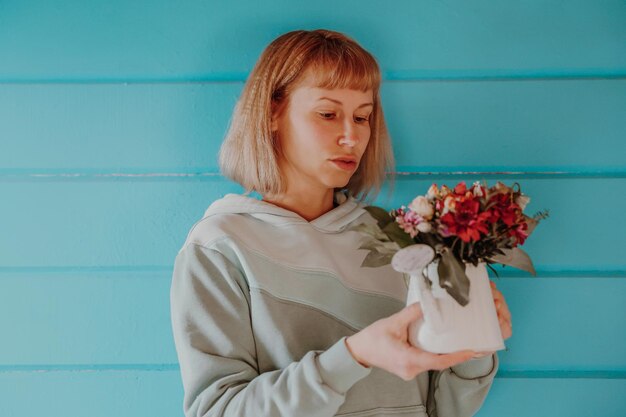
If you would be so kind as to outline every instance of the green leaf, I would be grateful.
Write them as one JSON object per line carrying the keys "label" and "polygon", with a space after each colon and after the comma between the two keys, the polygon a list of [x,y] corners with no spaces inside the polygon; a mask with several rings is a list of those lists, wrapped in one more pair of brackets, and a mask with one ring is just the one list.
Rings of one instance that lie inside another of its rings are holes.
{"label": "green leaf", "polygon": [[365,242],[357,249],[376,250],[380,245],[380,243],[374,240],[369,240]]}
{"label": "green leaf", "polygon": [[378,267],[386,265],[391,263],[391,260],[393,256],[393,253],[382,253],[376,250],[371,250],[368,254],[363,261],[360,267]]}
{"label": "green leaf", "polygon": [[361,245],[358,249],[374,250],[378,251],[382,253],[391,253],[393,254],[401,248],[394,242],[382,242],[374,240],[368,240]]}
{"label": "green leaf", "polygon": [[378,226],[382,229],[388,224],[396,220],[390,215],[388,211],[380,207],[374,206],[368,206],[363,209],[369,212],[372,217],[378,222]]}
{"label": "green leaf", "polygon": [[385,242],[390,241],[389,237],[379,229],[376,225],[363,223],[351,227],[345,230],[358,232],[366,234],[370,236],[375,239]]}
{"label": "green leaf", "polygon": [[470,283],[469,279],[465,273],[465,265],[457,259],[450,250],[445,250],[441,255],[437,270],[439,277],[439,285],[447,291],[449,295],[453,298],[462,306],[467,305],[469,301],[469,289]]}
{"label": "green leaf", "polygon": [[487,262],[486,265],[493,271],[496,276],[496,277],[500,278],[499,277],[497,270],[490,264],[492,263]]}
{"label": "green leaf", "polygon": [[495,255],[489,258],[495,262],[510,266],[526,271],[530,273],[534,276],[536,276],[536,272],[532,262],[528,254],[518,247],[510,249],[503,249],[504,254],[500,255]]}
{"label": "green leaf", "polygon": [[402,248],[411,245],[415,243],[413,239],[410,235],[400,228],[400,226],[394,220],[394,222],[387,224],[382,230],[390,239],[398,244]]}
{"label": "green leaf", "polygon": [[355,231],[364,235],[364,241],[359,248],[370,251],[362,263],[361,267],[379,267],[390,263],[393,256],[401,247],[395,242],[375,224],[362,223],[351,227],[345,230]]}

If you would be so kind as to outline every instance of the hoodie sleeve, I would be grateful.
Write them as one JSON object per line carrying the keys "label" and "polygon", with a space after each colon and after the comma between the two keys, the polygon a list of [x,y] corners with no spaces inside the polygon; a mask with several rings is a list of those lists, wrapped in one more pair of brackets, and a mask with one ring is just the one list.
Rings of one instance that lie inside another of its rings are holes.
{"label": "hoodie sleeve", "polygon": [[344,401],[347,390],[372,371],[356,361],[349,352],[344,337],[325,351],[310,351],[299,360],[282,369],[259,374],[256,357],[256,349],[251,323],[248,286],[243,273],[218,251],[190,243],[178,253],[175,262],[170,294],[172,328],[184,390],[183,410],[186,417],[205,417],[254,415],[259,417],[268,416],[330,417],[334,415]]}
{"label": "hoodie sleeve", "polygon": [[433,417],[458,417],[473,416],[481,407],[490,389],[499,365],[499,360],[496,352],[490,356],[467,361],[442,371],[430,371],[430,380],[427,404],[428,416]]}

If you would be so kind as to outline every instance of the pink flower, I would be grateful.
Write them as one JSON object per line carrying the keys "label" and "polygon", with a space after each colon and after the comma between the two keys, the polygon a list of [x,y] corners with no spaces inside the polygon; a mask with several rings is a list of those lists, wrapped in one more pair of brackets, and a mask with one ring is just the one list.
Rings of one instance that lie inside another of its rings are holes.
{"label": "pink flower", "polygon": [[406,206],[402,206],[401,209],[397,210],[395,219],[401,228],[413,238],[419,233],[417,226],[421,223],[425,221],[425,219],[412,210],[406,210]]}

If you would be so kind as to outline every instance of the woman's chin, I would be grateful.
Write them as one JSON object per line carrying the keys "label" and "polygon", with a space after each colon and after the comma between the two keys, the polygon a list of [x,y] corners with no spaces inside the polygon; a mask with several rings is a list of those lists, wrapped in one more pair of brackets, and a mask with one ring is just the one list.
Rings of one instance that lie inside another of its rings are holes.
{"label": "woman's chin", "polygon": [[347,176],[344,178],[335,178],[331,181],[327,181],[327,186],[330,188],[343,188],[348,184],[351,177],[352,176]]}
{"label": "woman's chin", "polygon": [[323,176],[318,177],[318,181],[328,188],[344,188],[349,182],[352,177],[353,173],[346,171],[344,172],[325,172]]}

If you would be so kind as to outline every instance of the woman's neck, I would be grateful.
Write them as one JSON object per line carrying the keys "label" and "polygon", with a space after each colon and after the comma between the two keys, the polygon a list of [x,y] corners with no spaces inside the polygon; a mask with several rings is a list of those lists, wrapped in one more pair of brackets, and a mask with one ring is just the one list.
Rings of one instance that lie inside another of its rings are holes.
{"label": "woman's neck", "polygon": [[280,195],[270,196],[264,196],[262,200],[296,213],[309,222],[319,217],[329,211],[333,209],[333,205],[334,189],[326,189],[323,193],[301,192],[287,192]]}

